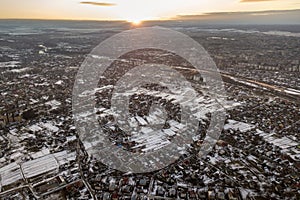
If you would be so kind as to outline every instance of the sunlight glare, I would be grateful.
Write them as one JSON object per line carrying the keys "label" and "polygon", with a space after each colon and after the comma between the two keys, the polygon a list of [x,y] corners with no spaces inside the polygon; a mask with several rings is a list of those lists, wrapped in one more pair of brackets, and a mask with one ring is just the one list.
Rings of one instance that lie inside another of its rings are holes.
{"label": "sunlight glare", "polygon": [[128,23],[129,21],[132,25],[137,26],[141,24],[142,22],[142,20],[136,19],[134,20],[129,20]]}

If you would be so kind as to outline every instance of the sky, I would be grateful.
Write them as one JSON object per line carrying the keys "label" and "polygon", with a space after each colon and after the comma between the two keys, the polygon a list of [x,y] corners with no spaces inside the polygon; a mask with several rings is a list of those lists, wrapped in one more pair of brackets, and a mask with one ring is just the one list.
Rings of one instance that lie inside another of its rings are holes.
{"label": "sky", "polygon": [[[0,0],[0,18],[5,19],[9,18],[18,19],[61,19],[84,20],[124,20],[133,22],[137,22],[145,20],[163,20],[167,19],[184,18],[187,16],[201,16],[209,14],[211,17],[216,16],[220,17],[219,13],[231,13],[230,16],[234,12],[253,12],[271,10],[291,10],[300,9],[300,0],[101,0],[97,1],[89,0],[7,0]],[[260,15],[272,15],[270,14],[260,13]]]}

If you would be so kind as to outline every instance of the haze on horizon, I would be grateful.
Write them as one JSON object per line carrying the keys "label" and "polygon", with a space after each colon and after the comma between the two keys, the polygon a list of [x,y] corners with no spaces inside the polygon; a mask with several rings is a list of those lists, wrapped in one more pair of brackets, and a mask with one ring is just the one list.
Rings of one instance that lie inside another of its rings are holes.
{"label": "haze on horizon", "polygon": [[120,0],[90,0],[86,1],[74,0],[1,0],[0,5],[0,19],[56,19],[87,20],[123,20],[136,23],[147,20],[166,20],[170,19],[189,20],[200,20],[208,22],[235,23],[251,23],[255,21],[269,23],[280,23],[299,24],[300,12],[300,4],[299,0],[183,0]]}

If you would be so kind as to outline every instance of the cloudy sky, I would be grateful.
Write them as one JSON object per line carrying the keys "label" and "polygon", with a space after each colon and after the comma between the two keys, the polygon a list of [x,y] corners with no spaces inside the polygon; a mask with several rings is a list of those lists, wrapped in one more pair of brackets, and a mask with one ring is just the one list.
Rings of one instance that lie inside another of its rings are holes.
{"label": "cloudy sky", "polygon": [[[131,21],[152,20],[156,20],[180,18],[196,18],[206,16],[211,18],[228,16],[235,18],[243,17],[243,13],[246,12],[252,16],[280,15],[280,12],[256,12],[270,10],[274,11],[283,10],[291,10],[300,9],[300,0],[103,0],[95,1],[89,0],[85,1],[75,0],[0,0],[0,18],[54,19],[104,20],[124,20]],[[281,17],[285,16],[281,13]],[[285,20],[289,21],[289,17]]]}

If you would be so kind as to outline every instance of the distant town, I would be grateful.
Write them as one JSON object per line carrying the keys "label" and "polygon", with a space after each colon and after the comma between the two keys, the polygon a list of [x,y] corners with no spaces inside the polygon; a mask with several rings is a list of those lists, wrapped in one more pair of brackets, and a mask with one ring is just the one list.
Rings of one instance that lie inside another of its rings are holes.
{"label": "distant town", "polygon": [[[83,61],[93,48],[105,39],[130,27],[126,23],[114,22],[29,22],[20,28],[12,21],[5,26],[0,22],[0,177],[0,199],[70,199],[136,200],[143,199],[186,199],[193,200],[204,199],[237,200],[260,199],[300,199],[300,28],[296,32],[294,27],[282,26],[227,26],[223,25],[205,26],[183,25],[164,22],[159,25],[179,31],[189,36],[202,45],[215,61],[221,75],[226,93],[222,103],[226,112],[226,119],[220,137],[211,151],[205,157],[200,157],[198,153],[203,143],[213,110],[217,105],[206,94],[205,78],[199,74],[186,61],[171,53],[151,49],[137,50],[114,62],[104,76],[100,78],[98,87],[84,92],[82,98],[91,92],[97,97],[97,119],[104,132],[115,146],[134,153],[145,153],[163,148],[172,142],[173,137],[180,131],[189,131],[180,121],[180,96],[173,93],[158,85],[147,85],[128,92],[131,96],[129,108],[131,116],[129,123],[131,127],[137,127],[133,133],[127,133],[114,124],[114,114],[111,108],[111,95],[117,80],[129,69],[140,63],[154,62],[167,65],[184,75],[199,94],[195,99],[202,112],[192,113],[199,121],[199,129],[197,137],[181,152],[181,156],[176,162],[156,171],[142,174],[126,173],[110,168],[89,153],[90,144],[81,141],[76,128],[72,112],[72,91],[77,72]],[[162,124],[162,130],[158,133],[147,126],[152,123]],[[165,108],[164,112],[158,109],[151,110],[151,102]],[[89,113],[82,116],[83,122]],[[167,121],[162,121],[162,116],[166,117]]]}

